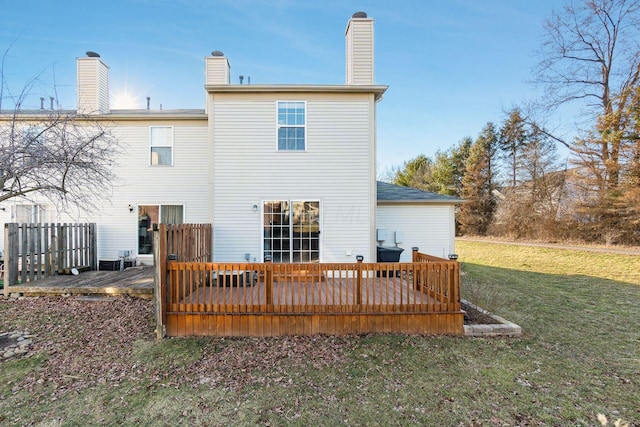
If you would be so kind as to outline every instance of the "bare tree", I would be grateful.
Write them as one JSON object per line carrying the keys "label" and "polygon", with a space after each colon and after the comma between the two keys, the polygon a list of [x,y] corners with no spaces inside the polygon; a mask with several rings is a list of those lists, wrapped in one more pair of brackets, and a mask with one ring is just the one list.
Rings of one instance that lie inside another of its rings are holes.
{"label": "bare tree", "polygon": [[569,142],[547,131],[541,130],[570,149],[574,156],[573,164],[582,170],[583,188],[592,194],[583,206],[590,214],[584,217],[594,223],[596,227],[602,229],[620,226],[620,209],[626,209],[624,197],[620,197],[621,187],[628,188],[626,167],[632,160],[629,156],[637,142],[631,136],[634,122],[630,114],[640,82],[640,0],[576,0],[559,13],[555,13],[546,23],[546,37],[541,53],[541,60],[535,82],[545,87],[544,107],[549,109],[570,103],[579,103],[585,118],[587,126],[576,140]]}
{"label": "bare tree", "polygon": [[44,102],[45,98],[41,97],[40,109],[24,110],[23,105],[38,78],[33,78],[15,95],[7,88],[4,70],[6,50],[0,65],[0,107],[10,102],[14,105],[12,110],[0,110],[0,202],[12,199],[21,200],[37,200],[48,199],[60,208],[77,207],[85,209],[95,207],[96,201],[110,196],[115,177],[114,170],[116,157],[121,150],[117,140],[103,123],[88,115],[80,115],[73,111],[55,109],[53,104],[45,110]]}

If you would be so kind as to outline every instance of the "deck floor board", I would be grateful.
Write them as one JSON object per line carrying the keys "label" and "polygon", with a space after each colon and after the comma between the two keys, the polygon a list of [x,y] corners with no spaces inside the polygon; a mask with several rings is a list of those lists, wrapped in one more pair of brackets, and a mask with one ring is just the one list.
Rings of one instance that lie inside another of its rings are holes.
{"label": "deck floor board", "polygon": [[[339,278],[320,281],[303,281],[290,283],[274,282],[273,287],[273,305],[302,306],[341,305],[345,306],[357,305],[356,294],[357,285],[354,279]],[[201,286],[181,299],[178,295],[170,296],[171,301],[181,304],[238,305],[266,305],[266,285],[262,280],[251,286],[229,287]],[[404,279],[392,277],[393,278],[371,278],[363,280],[361,305],[395,305],[426,304],[435,302],[426,293],[414,290],[410,284]]]}
{"label": "deck floor board", "polygon": [[124,271],[92,271],[82,272],[76,276],[72,275],[58,275],[8,287],[9,293],[20,293],[27,295],[97,294],[129,295],[152,299],[154,290],[153,267],[149,266],[128,268]]}

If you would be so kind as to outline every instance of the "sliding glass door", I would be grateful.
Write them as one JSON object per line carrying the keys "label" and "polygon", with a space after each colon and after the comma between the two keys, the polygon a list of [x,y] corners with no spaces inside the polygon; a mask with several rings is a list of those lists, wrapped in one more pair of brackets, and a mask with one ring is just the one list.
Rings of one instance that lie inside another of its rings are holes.
{"label": "sliding glass door", "polygon": [[263,218],[264,222],[263,237],[263,248],[265,257],[270,256],[273,262],[287,263],[292,262],[320,262],[320,201],[296,201],[282,200],[280,201],[264,201],[263,206]]}

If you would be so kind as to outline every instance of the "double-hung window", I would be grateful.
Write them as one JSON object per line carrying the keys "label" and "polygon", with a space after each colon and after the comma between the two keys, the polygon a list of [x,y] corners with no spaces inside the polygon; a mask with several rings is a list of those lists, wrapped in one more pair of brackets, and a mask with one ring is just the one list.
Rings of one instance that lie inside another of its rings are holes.
{"label": "double-hung window", "polygon": [[152,126],[150,129],[150,164],[153,166],[173,166],[173,126]]}
{"label": "double-hung window", "polygon": [[302,101],[277,101],[277,149],[280,151],[304,151],[306,148],[306,102]]}

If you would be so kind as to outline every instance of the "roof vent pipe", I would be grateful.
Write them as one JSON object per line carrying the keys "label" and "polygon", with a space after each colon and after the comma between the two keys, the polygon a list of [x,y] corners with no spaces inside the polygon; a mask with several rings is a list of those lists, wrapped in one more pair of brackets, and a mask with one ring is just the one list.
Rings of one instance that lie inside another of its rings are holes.
{"label": "roof vent pipe", "polygon": [[146,97],[147,103],[147,110],[150,110],[150,99],[152,99],[148,96]]}
{"label": "roof vent pipe", "polygon": [[44,102],[45,98],[44,97],[40,97],[41,104],[40,107],[41,110],[44,110]]}
{"label": "roof vent pipe", "polygon": [[244,76],[243,75],[239,75],[239,82],[242,86],[244,78]]}
{"label": "roof vent pipe", "polygon": [[52,96],[49,97],[50,101],[50,109],[53,110],[54,110],[54,97]]}

